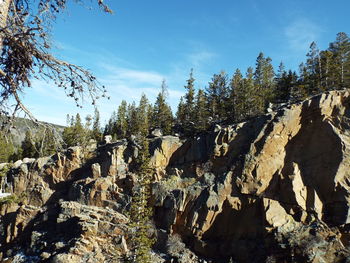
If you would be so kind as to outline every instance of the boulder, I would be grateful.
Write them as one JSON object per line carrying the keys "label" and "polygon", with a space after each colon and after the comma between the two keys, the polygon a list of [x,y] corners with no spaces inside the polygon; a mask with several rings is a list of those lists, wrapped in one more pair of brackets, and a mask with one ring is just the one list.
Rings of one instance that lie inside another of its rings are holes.
{"label": "boulder", "polygon": [[104,138],[104,143],[106,144],[110,144],[112,141],[112,136],[110,135],[105,135]]}
{"label": "boulder", "polygon": [[161,137],[163,134],[162,130],[158,128],[157,128],[155,130],[154,128],[151,132],[151,135],[154,137]]}

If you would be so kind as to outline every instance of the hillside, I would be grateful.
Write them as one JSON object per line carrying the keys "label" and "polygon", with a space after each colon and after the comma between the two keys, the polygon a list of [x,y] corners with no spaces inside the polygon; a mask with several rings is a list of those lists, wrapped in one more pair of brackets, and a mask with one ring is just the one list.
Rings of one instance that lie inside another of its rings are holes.
{"label": "hillside", "polygon": [[[36,124],[36,123],[31,120],[23,118],[18,117],[16,118],[15,118],[13,126],[15,127],[11,129],[11,131],[12,139],[15,146],[20,146],[22,141],[24,140],[26,131],[30,129],[33,134],[44,131],[44,127],[41,125]],[[50,123],[46,123],[44,122],[41,124],[44,124],[51,128],[55,129],[58,133],[59,134],[63,133],[62,132],[65,127],[60,125]]]}
{"label": "hillside", "polygon": [[[327,92],[244,122],[215,128],[191,139],[183,139],[173,136],[162,136],[150,139],[150,163],[153,175],[151,205],[154,210],[153,218],[154,226],[149,232],[156,240],[152,262],[210,262],[214,263],[229,262],[247,263],[256,262],[347,262],[350,255],[349,214],[350,176],[349,172],[350,152],[350,91],[343,90]],[[123,140],[99,146],[94,158],[86,161],[80,147],[74,147],[61,154],[43,158],[18,161],[2,178],[2,189],[12,194],[11,198],[0,202],[1,225],[0,242],[0,258],[4,262],[124,262],[125,256],[130,253],[132,230],[128,224],[127,210],[130,206],[132,190],[138,179],[138,175],[132,172],[139,153],[138,145],[130,141]]]}

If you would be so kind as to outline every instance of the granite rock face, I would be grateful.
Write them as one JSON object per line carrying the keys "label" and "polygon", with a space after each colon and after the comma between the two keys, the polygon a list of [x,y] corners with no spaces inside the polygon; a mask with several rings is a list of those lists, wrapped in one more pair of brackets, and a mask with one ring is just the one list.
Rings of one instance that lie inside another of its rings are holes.
{"label": "granite rock face", "polygon": [[[238,124],[222,126],[216,125],[214,129],[195,138],[185,140],[174,136],[158,136],[150,139],[151,166],[155,169],[151,203],[154,207],[154,218],[158,240],[154,262],[279,262],[345,262],[349,257],[350,233],[349,201],[350,191],[350,92],[345,90],[328,92]],[[130,235],[125,215],[130,203],[130,194],[138,175],[133,173],[133,166],[138,153],[138,144],[126,140],[100,146],[94,158],[86,161],[80,147],[72,148],[63,153],[51,157],[16,162],[2,182],[2,188],[17,197],[16,202],[0,204],[1,230],[0,238],[2,258],[16,262],[122,262],[120,258],[128,252],[128,239]],[[17,261],[22,256],[28,261]]]}
{"label": "granite rock face", "polygon": [[[219,260],[232,258],[240,262],[263,262],[269,256],[274,257],[280,262],[288,254],[302,260],[309,256],[297,251],[303,249],[299,235],[304,235],[306,230],[315,233],[314,226],[322,226],[323,231],[318,238],[327,244],[331,248],[308,260],[312,262],[335,262],[342,260],[348,252],[344,249],[344,240],[348,240],[348,233],[342,230],[349,222],[349,183],[350,95],[348,91],[334,91],[265,115],[237,125],[223,127],[199,138],[185,142],[173,155],[168,170],[172,167],[179,169],[188,177],[198,177],[197,182],[187,188],[175,187],[171,190],[158,192],[155,203],[158,226],[181,235],[192,246],[193,250],[201,255]],[[295,242],[285,250],[277,237],[281,236],[298,239],[301,243]],[[331,245],[327,239],[335,240]]]}

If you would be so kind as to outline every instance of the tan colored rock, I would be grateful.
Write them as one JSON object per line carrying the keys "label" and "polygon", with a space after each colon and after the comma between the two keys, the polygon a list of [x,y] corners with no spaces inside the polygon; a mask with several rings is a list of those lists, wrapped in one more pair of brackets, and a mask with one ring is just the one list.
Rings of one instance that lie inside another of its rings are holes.
{"label": "tan colored rock", "polygon": [[[347,247],[350,243],[350,235],[347,229],[350,222],[350,93],[346,90],[330,92],[313,97],[309,100],[285,107],[239,124],[216,126],[214,131],[183,141],[173,135],[150,139],[151,160],[158,182],[153,184],[152,202],[155,206],[155,222],[165,236],[169,233],[178,234],[196,254],[210,258],[214,262],[226,262],[231,256],[239,262],[266,262],[270,253],[282,262],[288,257],[301,262],[343,262],[350,254]],[[66,152],[48,159],[36,160],[34,165],[19,162],[6,179],[7,188],[14,194],[25,192],[28,196],[23,206],[6,204],[0,208],[7,242],[30,240],[31,247],[37,249],[43,257],[54,257],[47,260],[86,262],[113,262],[115,254],[122,255],[128,252],[127,218],[106,206],[124,211],[129,204],[131,190],[137,180],[137,175],[129,172],[139,152],[135,142],[119,141],[99,148],[99,154],[93,165],[84,166],[80,147],[72,148]],[[38,226],[44,226],[56,233],[64,233],[62,241],[54,240],[52,247],[65,253],[58,254],[44,250],[44,235]],[[25,237],[19,237],[22,230]]]}
{"label": "tan colored rock", "polygon": [[157,139],[152,143],[156,144],[155,148],[150,161],[150,165],[155,168],[162,168],[162,169],[166,168],[169,163],[170,159],[174,153],[182,144],[182,143],[178,137],[172,136],[164,136],[161,138]]}
{"label": "tan colored rock", "polygon": [[[198,186],[201,190],[194,191],[194,187],[185,190],[181,200],[169,202],[169,196],[159,198],[163,201],[164,212],[157,210],[165,225],[170,224],[171,230],[195,241],[195,248],[198,252],[213,258],[216,250],[225,255],[236,254],[235,250],[227,248],[245,243],[247,238],[253,238],[263,243],[264,233],[277,230],[286,233],[297,231],[303,223],[312,230],[308,223],[319,220],[332,226],[350,223],[349,211],[350,179],[349,169],[350,163],[350,120],[348,116],[350,111],[350,91],[332,91],[302,102],[244,123],[217,129],[215,136],[211,134],[204,138],[197,138],[196,142],[187,140],[181,147],[181,153],[169,164],[173,167],[181,167],[187,175],[192,170],[198,171],[206,169],[215,175],[215,180],[205,187]],[[242,255],[241,262],[251,262]],[[208,151],[194,154],[199,149],[205,149]],[[227,183],[223,183],[223,178],[230,178]],[[176,204],[182,203],[181,210]]]}
{"label": "tan colored rock", "polygon": [[101,177],[101,168],[99,164],[97,163],[95,163],[91,165],[92,175],[92,177],[96,179],[97,178]]}
{"label": "tan colored rock", "polygon": [[52,263],[64,263],[69,262],[76,263],[81,262],[81,257],[77,255],[64,253],[63,253],[55,255],[52,259]]}
{"label": "tan colored rock", "polygon": [[283,227],[286,231],[291,231],[296,227],[296,223],[292,216],[280,205],[278,201],[273,200],[264,198],[263,201],[264,206],[265,210],[265,218],[269,226],[273,228]]}
{"label": "tan colored rock", "polygon": [[40,208],[32,206],[25,205],[21,205],[15,212],[13,212],[15,215],[15,219],[7,225],[6,230],[5,228],[6,234],[6,243],[8,243],[14,240],[18,237],[19,234],[21,234],[29,222],[40,212]]}

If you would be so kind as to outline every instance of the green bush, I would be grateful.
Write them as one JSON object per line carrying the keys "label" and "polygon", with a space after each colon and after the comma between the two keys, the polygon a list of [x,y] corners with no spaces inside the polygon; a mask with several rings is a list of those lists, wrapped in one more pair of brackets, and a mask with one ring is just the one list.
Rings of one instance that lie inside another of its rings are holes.
{"label": "green bush", "polygon": [[14,194],[10,195],[6,197],[0,198],[0,206],[5,204],[20,203],[24,201],[26,197],[26,194],[24,193],[22,193],[18,196]]}

